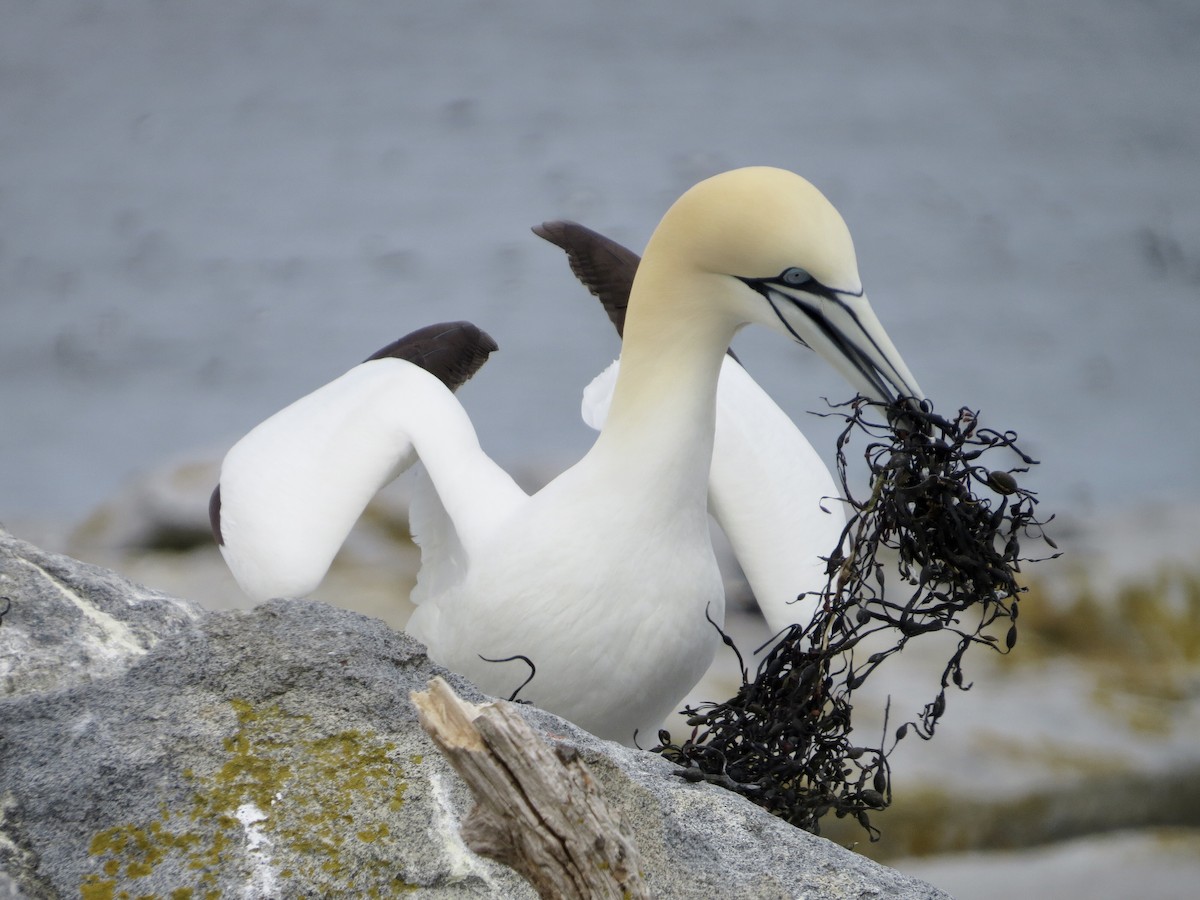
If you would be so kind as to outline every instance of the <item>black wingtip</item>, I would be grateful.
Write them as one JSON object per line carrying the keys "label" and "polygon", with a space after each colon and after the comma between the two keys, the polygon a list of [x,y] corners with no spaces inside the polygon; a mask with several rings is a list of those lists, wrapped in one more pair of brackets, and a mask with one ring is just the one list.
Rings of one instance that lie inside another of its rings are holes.
{"label": "black wingtip", "polygon": [[366,361],[392,357],[405,360],[425,369],[437,377],[453,392],[476,373],[499,346],[492,337],[470,322],[460,321],[431,325],[417,330],[391,343],[370,356]]}
{"label": "black wingtip", "polygon": [[558,246],[563,247],[557,237],[557,227],[565,224],[557,221],[548,221],[531,227],[531,231],[536,235]]}
{"label": "black wingtip", "polygon": [[208,509],[211,528],[214,539],[218,546],[224,546],[224,541],[221,526],[221,501],[220,484],[218,483],[211,495]]}
{"label": "black wingtip", "polygon": [[573,273],[602,304],[619,334],[623,334],[624,320],[632,285],[640,260],[638,255],[612,240],[575,222],[564,220],[552,220],[531,228],[535,234],[565,251]]}

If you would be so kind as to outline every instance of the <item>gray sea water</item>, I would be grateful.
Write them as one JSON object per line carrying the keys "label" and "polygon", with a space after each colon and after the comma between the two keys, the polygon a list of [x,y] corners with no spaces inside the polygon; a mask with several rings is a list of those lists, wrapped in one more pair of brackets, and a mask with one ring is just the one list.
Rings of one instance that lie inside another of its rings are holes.
{"label": "gray sea water", "polygon": [[[1200,500],[1195,402],[1200,372],[1200,7],[1190,0],[963,3],[678,2],[377,3],[369,0],[171,3],[142,0],[4,1],[0,8],[0,518],[80,516],[139,471],[193,454],[217,455],[254,423],[414,327],[466,317],[492,333],[503,348],[462,395],[491,453],[509,466],[562,467],[583,452],[592,436],[578,418],[579,391],[619,350],[615,335],[554,250],[528,232],[546,218],[575,218],[639,249],[668,204],[691,183],[721,169],[764,162],[804,173],[838,205],[855,235],[863,278],[878,313],[938,408],[981,407],[986,424],[1018,430],[1043,465],[1033,481],[1050,508],[1081,511],[1154,499]],[[835,425],[804,414],[850,392],[814,358],[771,335],[746,335],[736,344],[745,362],[831,458]]]}

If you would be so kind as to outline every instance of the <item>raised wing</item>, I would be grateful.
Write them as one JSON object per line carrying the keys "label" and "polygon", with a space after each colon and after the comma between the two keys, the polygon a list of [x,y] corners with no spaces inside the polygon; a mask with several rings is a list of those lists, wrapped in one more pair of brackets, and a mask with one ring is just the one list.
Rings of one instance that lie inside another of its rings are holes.
{"label": "raised wing", "polygon": [[481,451],[472,425],[452,392],[476,372],[496,345],[490,337],[468,322],[432,325],[389,345],[337,379],[307,395],[254,428],[227,453],[210,506],[213,531],[225,559],[244,591],[252,597],[303,596],[316,588],[363,509],[378,490],[421,458],[438,488],[438,501],[454,522],[457,536],[464,544],[488,529],[511,501],[524,493]]}
{"label": "raised wing", "polygon": [[431,373],[453,392],[472,378],[498,347],[494,339],[470,322],[459,321],[431,325],[415,331],[389,344],[370,356],[365,361],[391,357],[407,360]]}
{"label": "raised wing", "polygon": [[532,229],[534,233],[564,250],[574,274],[602,304],[619,335],[623,336],[624,319],[632,285],[640,259],[638,255],[619,244],[577,223],[566,221],[549,221]]}

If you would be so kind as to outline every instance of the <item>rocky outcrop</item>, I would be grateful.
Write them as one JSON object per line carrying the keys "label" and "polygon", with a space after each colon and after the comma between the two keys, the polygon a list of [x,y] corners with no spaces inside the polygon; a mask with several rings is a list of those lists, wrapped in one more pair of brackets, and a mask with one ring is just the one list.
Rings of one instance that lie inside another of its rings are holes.
{"label": "rocky outcrop", "polygon": [[[408,695],[439,673],[467,700],[485,700],[471,684],[432,665],[419,644],[373,619],[313,601],[274,601],[251,611],[208,612],[124,581],[110,572],[42,552],[0,531],[0,593],[12,602],[0,628],[0,656],[8,697],[0,701],[0,889],[14,886],[27,897],[377,896],[527,897],[534,893],[514,872],[470,853],[459,838],[458,824],[472,800],[419,726]],[[635,834],[650,892],[657,897],[940,897],[939,891],[773,818],[740,798],[712,786],[683,783],[662,758],[598,740],[555,716],[525,707],[522,714],[550,741],[577,749]]]}
{"label": "rocky outcrop", "polygon": [[148,652],[160,639],[193,626],[204,614],[198,605],[132,584],[110,571],[43,551],[0,530],[0,611],[9,606],[0,629],[0,698],[43,693],[119,674]]}

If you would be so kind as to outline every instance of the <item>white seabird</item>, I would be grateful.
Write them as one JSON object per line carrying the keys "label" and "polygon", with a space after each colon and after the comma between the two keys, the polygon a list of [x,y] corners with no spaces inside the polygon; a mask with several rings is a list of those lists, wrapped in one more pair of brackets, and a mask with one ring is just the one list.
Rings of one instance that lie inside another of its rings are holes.
{"label": "white seabird", "polygon": [[507,697],[528,675],[522,664],[488,662],[523,655],[536,665],[536,675],[520,696],[605,738],[631,742],[636,730],[650,735],[709,667],[720,638],[708,619],[723,623],[725,597],[708,530],[709,507],[726,532],[773,629],[804,620],[812,608],[789,602],[824,585],[822,557],[833,550],[843,522],[830,475],[799,431],[725,351],[743,325],[762,324],[814,349],[863,394],[882,400],[924,396],[863,294],[850,233],[836,209],[808,181],[783,170],[755,166],[715,176],[691,188],[668,211],[646,247],[630,293],[619,364],[595,381],[585,400],[585,414],[601,432],[582,460],[530,497],[482,451],[468,416],[452,392],[495,346],[485,335],[463,324],[478,359],[464,376],[442,379],[415,362],[384,351],[263,422],[234,446],[224,460],[212,510],[220,549],[242,588],[253,598],[305,595],[316,588],[356,519],[377,491],[419,458],[429,476],[411,509],[422,560],[408,631],[426,644],[433,659],[473,679],[488,693]]}

